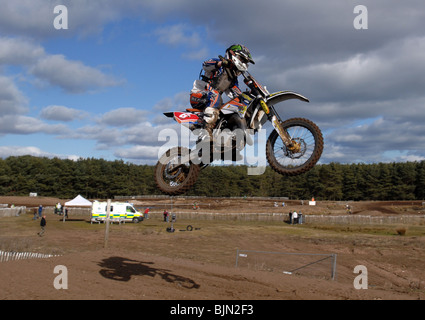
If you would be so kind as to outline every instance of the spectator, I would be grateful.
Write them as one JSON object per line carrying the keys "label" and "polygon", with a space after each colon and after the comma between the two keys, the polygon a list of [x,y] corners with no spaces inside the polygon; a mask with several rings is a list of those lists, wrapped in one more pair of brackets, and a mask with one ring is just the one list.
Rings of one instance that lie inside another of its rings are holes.
{"label": "spectator", "polygon": [[147,208],[146,208],[144,212],[144,219],[150,219],[148,218],[149,212],[149,210],[151,209]]}
{"label": "spectator", "polygon": [[168,222],[168,214],[167,210],[164,210],[163,214],[164,220],[164,222]]}
{"label": "spectator", "polygon": [[303,216],[301,211],[298,215],[298,223],[301,224],[303,223]]}
{"label": "spectator", "polygon": [[46,222],[46,216],[44,215],[41,219],[40,224],[41,230],[38,234],[40,237],[43,236],[44,232],[45,232]]}
{"label": "spectator", "polygon": [[297,224],[298,222],[298,215],[296,211],[294,211],[292,217],[293,215],[293,220],[294,224]]}
{"label": "spectator", "polygon": [[292,218],[293,214],[291,210],[289,213],[289,224],[292,224]]}
{"label": "spectator", "polygon": [[38,209],[38,213],[40,218],[42,217],[42,213],[43,209],[42,205],[40,204]]}

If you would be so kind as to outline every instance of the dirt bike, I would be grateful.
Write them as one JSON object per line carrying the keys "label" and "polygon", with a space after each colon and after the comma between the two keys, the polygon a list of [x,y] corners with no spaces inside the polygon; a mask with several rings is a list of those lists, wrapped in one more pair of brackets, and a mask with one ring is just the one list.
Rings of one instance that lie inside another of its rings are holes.
{"label": "dirt bike", "polygon": [[167,195],[178,195],[186,192],[194,185],[202,169],[206,167],[214,160],[223,159],[223,155],[231,155],[234,162],[237,155],[247,144],[252,146],[253,142],[249,132],[256,134],[268,120],[270,121],[274,129],[269,136],[266,143],[266,158],[272,169],[282,175],[291,176],[302,174],[313,168],[321,156],[324,145],[322,134],[318,126],[311,121],[303,118],[293,118],[283,121],[275,109],[278,104],[290,99],[296,99],[306,102],[310,102],[307,98],[297,93],[290,91],[281,91],[270,94],[252,75],[246,71],[242,72],[244,82],[249,90],[245,91],[242,95],[231,100],[221,106],[218,120],[212,133],[203,129],[202,118],[210,116],[200,109],[187,109],[183,112],[165,112],[165,116],[173,118],[179,123],[188,127],[194,132],[198,133],[198,138],[194,147],[190,149],[180,146],[168,149],[160,158],[155,168],[155,180],[158,188]]}

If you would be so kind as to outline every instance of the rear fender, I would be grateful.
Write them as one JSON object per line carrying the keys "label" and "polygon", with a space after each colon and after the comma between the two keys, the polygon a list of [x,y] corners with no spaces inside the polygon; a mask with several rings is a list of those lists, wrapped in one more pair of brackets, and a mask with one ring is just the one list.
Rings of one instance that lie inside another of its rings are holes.
{"label": "rear fender", "polygon": [[167,112],[163,114],[166,116],[172,118],[179,123],[183,125],[184,124],[188,124],[197,123],[199,119],[198,115],[195,114],[190,112]]}

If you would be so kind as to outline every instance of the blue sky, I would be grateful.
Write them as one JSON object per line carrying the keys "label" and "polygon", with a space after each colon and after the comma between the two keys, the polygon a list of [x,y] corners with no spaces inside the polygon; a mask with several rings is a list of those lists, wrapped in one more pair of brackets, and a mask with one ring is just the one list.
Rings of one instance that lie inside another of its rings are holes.
{"label": "blue sky", "polygon": [[[425,160],[424,104],[425,100],[425,14],[422,1],[371,0],[361,1],[368,11],[368,29],[358,30],[353,25],[357,1],[314,0],[215,1],[214,6],[219,9],[211,11],[211,3],[204,1],[174,0],[153,1],[127,0],[119,1],[97,0],[0,0],[0,153],[0,157],[26,154],[74,159],[92,157],[110,160],[121,159],[127,162],[154,164],[158,157],[158,151],[163,142],[158,141],[159,132],[167,127],[180,130],[176,124],[162,115],[163,111],[182,110],[188,105],[189,91],[198,75],[203,60],[223,54],[226,48],[233,43],[242,43],[249,47],[256,63],[250,70],[270,91],[293,90],[310,98],[311,103],[291,102],[280,112],[284,118],[303,117],[313,120],[322,128],[325,136],[325,148],[321,162],[384,162]],[[68,30],[56,30],[52,24],[56,16],[53,12],[56,5],[65,5],[68,10]]]}

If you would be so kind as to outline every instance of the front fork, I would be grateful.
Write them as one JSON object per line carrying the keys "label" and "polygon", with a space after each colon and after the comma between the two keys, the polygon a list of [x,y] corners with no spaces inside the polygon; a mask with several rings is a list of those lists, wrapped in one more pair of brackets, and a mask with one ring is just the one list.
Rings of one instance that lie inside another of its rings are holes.
{"label": "front fork", "polygon": [[291,136],[288,133],[282,126],[281,122],[273,108],[270,108],[264,100],[263,98],[260,98],[259,102],[263,110],[267,115],[269,120],[272,124],[274,128],[277,132],[285,145],[287,149],[293,152],[299,152],[300,148],[300,146],[296,141],[292,140]]}

